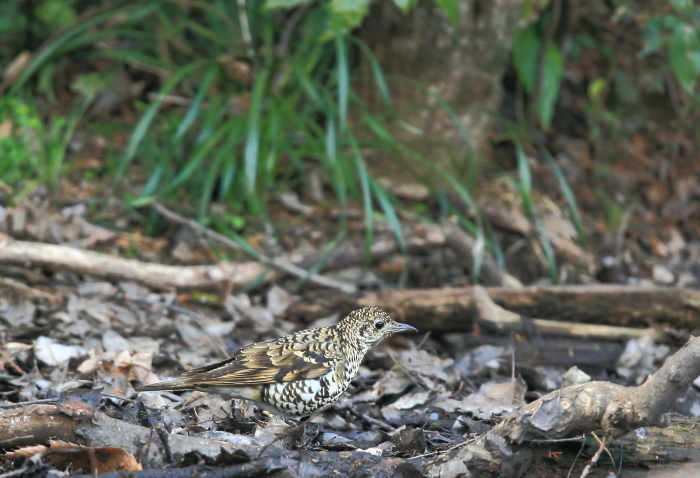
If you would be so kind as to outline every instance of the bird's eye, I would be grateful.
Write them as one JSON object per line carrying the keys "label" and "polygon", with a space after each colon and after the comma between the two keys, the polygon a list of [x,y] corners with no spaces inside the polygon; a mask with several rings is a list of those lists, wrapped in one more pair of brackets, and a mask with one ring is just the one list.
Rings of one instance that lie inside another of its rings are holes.
{"label": "bird's eye", "polygon": [[376,330],[381,330],[384,326],[385,325],[383,321],[378,321],[374,323]]}

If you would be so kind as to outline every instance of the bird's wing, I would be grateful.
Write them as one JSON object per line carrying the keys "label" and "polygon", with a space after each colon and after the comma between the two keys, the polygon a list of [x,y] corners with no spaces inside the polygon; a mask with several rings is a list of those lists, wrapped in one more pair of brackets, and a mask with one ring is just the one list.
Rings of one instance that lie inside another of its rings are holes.
{"label": "bird's wing", "polygon": [[182,375],[183,379],[194,384],[212,386],[235,386],[258,385],[279,382],[287,382],[323,376],[342,361],[339,355],[339,347],[331,340],[319,340],[311,335],[301,333],[281,338],[273,341],[254,344],[242,348],[231,357],[221,362],[194,369]]}

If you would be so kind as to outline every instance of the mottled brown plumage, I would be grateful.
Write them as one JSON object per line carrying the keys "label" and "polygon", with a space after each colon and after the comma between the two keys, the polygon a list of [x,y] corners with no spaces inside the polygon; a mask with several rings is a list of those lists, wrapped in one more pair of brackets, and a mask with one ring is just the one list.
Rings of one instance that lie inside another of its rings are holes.
{"label": "mottled brown plumage", "polygon": [[139,391],[190,390],[200,390],[216,392],[234,398],[253,400],[270,411],[289,416],[305,416],[332,405],[345,391],[356,374],[365,355],[369,349],[391,334],[416,329],[409,325],[397,323],[378,307],[366,307],[352,312],[336,325],[292,333],[274,340],[252,344],[238,350],[229,359],[189,371],[179,379],[168,382],[160,382],[142,387]]}

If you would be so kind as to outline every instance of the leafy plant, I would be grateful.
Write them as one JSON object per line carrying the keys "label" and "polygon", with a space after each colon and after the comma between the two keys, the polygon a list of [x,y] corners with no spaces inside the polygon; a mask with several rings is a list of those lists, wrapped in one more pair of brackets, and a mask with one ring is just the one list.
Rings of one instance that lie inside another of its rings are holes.
{"label": "leafy plant", "polygon": [[678,82],[686,93],[693,95],[697,94],[696,89],[700,75],[700,6],[690,0],[674,0],[670,3],[671,11],[661,17],[649,19],[644,26],[644,47],[640,54],[645,55],[665,50],[668,55],[670,68]]}
{"label": "leafy plant", "polygon": [[562,52],[548,35],[550,28],[544,28],[553,20],[551,15],[544,15],[540,22],[535,22],[516,32],[513,45],[513,63],[526,93],[532,102],[539,126],[544,130],[549,129],[554,112],[554,108],[559,92],[564,71],[564,64]]}
{"label": "leafy plant", "polygon": [[89,103],[85,101],[72,110],[68,116],[50,115],[47,119],[43,119],[32,102],[21,97],[5,97],[0,100],[0,175],[4,182],[11,184],[24,182],[25,190],[29,190],[32,183],[53,180],[62,173],[67,152],[68,144]]}

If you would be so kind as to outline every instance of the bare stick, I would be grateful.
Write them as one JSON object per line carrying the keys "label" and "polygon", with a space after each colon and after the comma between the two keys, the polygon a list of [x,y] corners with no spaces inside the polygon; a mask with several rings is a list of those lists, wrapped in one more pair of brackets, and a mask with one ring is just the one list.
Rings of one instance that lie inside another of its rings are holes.
{"label": "bare stick", "polygon": [[603,440],[598,440],[600,444],[599,448],[586,466],[582,472],[580,478],[585,478],[589,475],[591,470],[593,466],[597,464],[600,457],[602,453],[606,448],[605,442],[606,438],[604,436]]}
{"label": "bare stick", "polygon": [[647,335],[651,335],[657,338],[661,335],[653,328],[637,328],[613,326],[596,324],[583,324],[531,318],[527,318],[503,308],[493,302],[484,288],[480,286],[473,286],[473,298],[479,318],[481,324],[495,329],[501,332],[526,332],[530,325],[537,333],[545,335],[576,337],[585,337],[590,339],[611,340],[637,338]]}
{"label": "bare stick", "polygon": [[28,265],[68,271],[114,280],[123,280],[134,281],[155,289],[165,290],[200,289],[220,289],[231,281],[238,286],[248,285],[262,275],[275,276],[266,267],[257,262],[227,263],[204,266],[175,266],[143,262],[65,246],[24,241],[14,241],[6,237],[0,237],[0,264]]}

